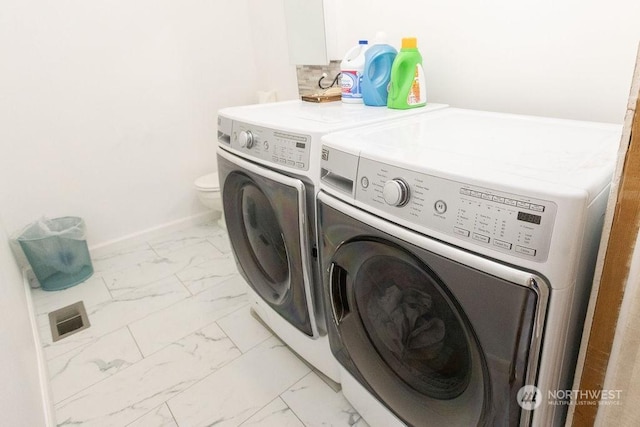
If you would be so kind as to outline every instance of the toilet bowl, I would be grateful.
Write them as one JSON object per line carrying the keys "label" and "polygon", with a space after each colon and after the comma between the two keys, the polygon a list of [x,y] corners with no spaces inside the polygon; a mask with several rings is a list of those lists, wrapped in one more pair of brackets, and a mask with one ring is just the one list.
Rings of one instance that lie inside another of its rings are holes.
{"label": "toilet bowl", "polygon": [[219,185],[219,180],[217,172],[216,172],[202,176],[194,181],[194,185],[197,191],[198,197],[201,203],[205,206],[214,211],[215,218],[219,218],[218,224],[224,228],[224,216],[222,213],[222,203]]}

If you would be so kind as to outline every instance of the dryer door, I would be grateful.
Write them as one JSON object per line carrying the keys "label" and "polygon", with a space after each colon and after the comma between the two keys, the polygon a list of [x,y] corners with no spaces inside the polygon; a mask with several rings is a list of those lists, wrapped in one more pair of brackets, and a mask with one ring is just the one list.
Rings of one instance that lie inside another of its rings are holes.
{"label": "dryer door", "polygon": [[320,248],[328,306],[333,320],[328,329],[333,352],[344,367],[373,394],[403,421],[412,426],[464,426],[479,425],[506,426],[527,422],[530,413],[523,413],[515,397],[521,387],[534,382],[542,320],[540,310],[546,306],[546,294],[542,295],[530,285],[537,276],[510,268],[417,234],[322,194],[319,198],[319,219],[322,241]]}
{"label": "dryer door", "polygon": [[[343,337],[357,334],[356,330],[363,329],[371,343],[388,368],[406,384],[416,391],[433,399],[446,400],[458,397],[470,386],[473,360],[472,353],[477,345],[462,311],[448,293],[440,280],[427,266],[420,263],[407,252],[386,243],[363,240],[345,244],[336,254],[333,259],[331,290],[337,321]],[[357,310],[358,316],[347,316],[352,302]]]}
{"label": "dryer door", "polygon": [[305,187],[302,181],[282,175],[243,160],[223,151],[219,151],[218,162],[225,220],[234,254],[243,276],[258,295],[268,303],[273,309],[290,323],[309,336],[317,335],[317,331],[312,311],[309,275],[310,266],[308,254],[309,240],[307,235]]}
{"label": "dryer door", "polygon": [[[334,315],[340,338],[352,361],[369,385],[399,417],[413,425],[427,425],[427,419],[431,418],[432,425],[476,425],[484,412],[483,406],[488,400],[489,387],[486,380],[486,364],[474,333],[464,312],[437,275],[426,265],[408,252],[391,243],[372,240],[357,240],[342,245],[334,255],[330,269],[330,293]],[[445,418],[438,419],[436,414],[444,414]]]}

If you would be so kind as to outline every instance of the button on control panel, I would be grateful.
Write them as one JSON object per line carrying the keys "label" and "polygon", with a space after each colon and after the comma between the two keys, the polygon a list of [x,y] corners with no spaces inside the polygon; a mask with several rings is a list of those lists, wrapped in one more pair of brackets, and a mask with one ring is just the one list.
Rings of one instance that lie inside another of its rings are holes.
{"label": "button on control panel", "polygon": [[547,260],[557,208],[555,203],[505,191],[488,188],[425,174],[390,165],[361,156],[359,162],[355,193],[356,200],[369,206],[388,217],[396,217],[400,224],[427,235],[435,231],[451,236],[454,244],[461,241],[536,262]]}
{"label": "button on control panel", "polygon": [[439,200],[435,202],[434,207],[435,211],[440,214],[442,214],[446,213],[447,209],[446,201],[445,203],[443,200]]}
{"label": "button on control panel", "polygon": [[276,130],[233,121],[230,142],[231,147],[246,156],[260,159],[263,161],[283,167],[302,170],[308,170],[311,150],[311,136]]}

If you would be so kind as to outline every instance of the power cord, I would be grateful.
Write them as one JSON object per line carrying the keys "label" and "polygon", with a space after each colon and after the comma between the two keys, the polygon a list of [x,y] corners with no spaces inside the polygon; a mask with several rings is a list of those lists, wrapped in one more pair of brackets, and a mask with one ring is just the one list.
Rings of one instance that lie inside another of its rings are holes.
{"label": "power cord", "polygon": [[322,81],[328,76],[326,72],[323,72],[322,75],[318,81],[318,84],[319,88],[324,89],[328,89],[338,84],[341,73],[337,73],[332,82],[329,86],[323,86]]}

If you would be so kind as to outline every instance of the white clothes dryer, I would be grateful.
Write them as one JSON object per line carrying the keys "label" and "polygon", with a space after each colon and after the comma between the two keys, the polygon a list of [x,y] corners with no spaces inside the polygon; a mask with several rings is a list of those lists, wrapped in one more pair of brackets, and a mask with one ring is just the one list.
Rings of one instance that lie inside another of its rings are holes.
{"label": "white clothes dryer", "polygon": [[326,302],[328,335],[332,351],[339,361],[344,395],[372,426],[402,425],[419,426],[464,426],[563,425],[568,402],[555,400],[556,391],[570,389],[621,130],[620,126],[472,111],[450,108],[390,123],[330,134],[323,138],[322,181],[318,201],[319,250]]}
{"label": "white clothes dryer", "polygon": [[317,256],[315,213],[315,198],[318,188],[321,151],[320,137],[328,132],[420,114],[445,107],[433,104],[417,110],[399,111],[338,103],[316,104],[299,101],[284,102],[227,108],[219,110],[217,162],[225,222],[236,261],[241,273],[248,283],[248,293],[253,309],[268,326],[292,349],[335,382],[340,381],[337,365],[330,351],[327,341]]}

